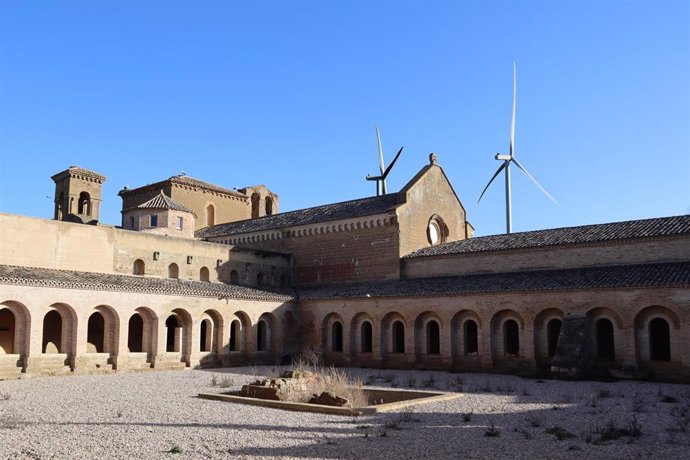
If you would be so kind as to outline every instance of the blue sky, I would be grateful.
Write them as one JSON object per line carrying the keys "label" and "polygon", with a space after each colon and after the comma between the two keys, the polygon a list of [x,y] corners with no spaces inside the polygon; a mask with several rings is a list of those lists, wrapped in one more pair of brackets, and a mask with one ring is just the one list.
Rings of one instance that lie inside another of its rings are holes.
{"label": "blue sky", "polygon": [[690,1],[324,1],[135,1],[1,1],[0,6],[0,211],[52,218],[54,185],[49,176],[75,164],[106,175],[101,221],[119,225],[121,201],[116,192],[164,179],[184,170],[188,175],[230,188],[264,184],[278,194],[282,211],[373,195],[376,188],[363,177],[378,170],[374,124],[380,127],[387,162],[402,145],[406,148],[387,181],[389,190],[398,190],[436,153],[479,235],[501,233],[505,229],[503,180],[497,180],[478,206],[479,194],[499,164],[492,156],[508,149],[514,60],[517,65],[516,157],[563,206],[555,206],[523,176],[513,173],[513,224],[516,231],[690,213]]}

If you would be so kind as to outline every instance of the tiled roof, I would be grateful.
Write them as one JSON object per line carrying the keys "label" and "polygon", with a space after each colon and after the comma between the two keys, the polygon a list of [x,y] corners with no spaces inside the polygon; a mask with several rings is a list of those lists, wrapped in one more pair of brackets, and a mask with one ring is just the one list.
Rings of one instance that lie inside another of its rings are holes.
{"label": "tiled roof", "polygon": [[161,190],[160,194],[148,201],[136,207],[139,209],[168,209],[186,212],[190,213],[195,214],[195,213],[181,204],[176,202],[164,194],[162,190]]}
{"label": "tiled roof", "polygon": [[375,197],[371,197],[309,208],[252,219],[222,224],[198,230],[195,235],[200,238],[206,238],[238,234],[304,225],[382,214],[398,204],[398,194],[388,194]]}
{"label": "tiled roof", "polygon": [[217,283],[126,275],[85,272],[5,265],[0,265],[0,284],[25,285],[32,286],[106,291],[135,292],[170,295],[205,297],[227,297],[233,299],[269,300],[273,301],[290,301],[294,297],[284,291],[271,291],[255,289],[247,287]]}
{"label": "tiled roof", "polygon": [[619,222],[552,229],[479,237],[423,248],[404,257],[408,258],[507,250],[564,245],[573,245],[639,238],[684,235],[690,235],[690,215]]}
{"label": "tiled roof", "polygon": [[106,177],[93,171],[77,166],[71,166],[66,170],[58,173],[50,178],[55,181],[65,176],[79,176],[91,179],[101,183],[105,181]]}
{"label": "tiled roof", "polygon": [[245,197],[245,195],[237,191],[227,189],[207,182],[184,175],[180,175],[178,176],[174,176],[169,179],[171,183],[176,183],[190,186],[220,193]]}
{"label": "tiled roof", "polygon": [[690,262],[611,266],[570,269],[527,271],[510,273],[499,273],[416,279],[385,282],[348,284],[325,286],[299,290],[299,298],[305,300],[337,298],[416,297],[493,293],[555,291],[603,289],[677,287],[690,288]]}

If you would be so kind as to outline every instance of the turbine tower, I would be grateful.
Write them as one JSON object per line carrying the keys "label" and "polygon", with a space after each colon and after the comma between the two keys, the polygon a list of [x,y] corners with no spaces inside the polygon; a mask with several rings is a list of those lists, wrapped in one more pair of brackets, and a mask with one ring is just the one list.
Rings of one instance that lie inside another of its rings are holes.
{"label": "turbine tower", "polygon": [[380,175],[376,176],[367,175],[366,180],[376,181],[376,195],[387,194],[386,178],[395,163],[399,157],[403,149],[403,147],[398,151],[394,159],[388,167],[384,169],[384,163],[382,147],[378,126],[375,126],[378,148]]}
{"label": "turbine tower", "polygon": [[514,152],[515,119],[516,109],[516,67],[514,62],[513,83],[512,117],[511,124],[509,151],[508,155],[496,153],[495,159],[503,162],[496,171],[482,192],[478,201],[478,205],[486,191],[497,176],[505,169],[506,218],[506,233],[510,234],[512,230],[511,185],[510,178],[510,166],[513,162],[516,167],[552,201],[557,204],[559,204],[536,180],[518,161],[515,157]]}

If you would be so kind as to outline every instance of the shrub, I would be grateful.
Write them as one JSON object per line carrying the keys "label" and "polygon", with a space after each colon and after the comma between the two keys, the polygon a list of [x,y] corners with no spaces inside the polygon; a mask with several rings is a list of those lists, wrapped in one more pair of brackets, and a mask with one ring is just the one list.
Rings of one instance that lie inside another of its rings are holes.
{"label": "shrub", "polygon": [[574,434],[559,426],[555,426],[545,429],[545,433],[549,434],[553,434],[559,441],[562,440],[576,437]]}
{"label": "shrub", "polygon": [[495,425],[493,421],[491,421],[488,429],[485,431],[484,436],[487,437],[496,437],[500,436],[500,430],[496,429]]}

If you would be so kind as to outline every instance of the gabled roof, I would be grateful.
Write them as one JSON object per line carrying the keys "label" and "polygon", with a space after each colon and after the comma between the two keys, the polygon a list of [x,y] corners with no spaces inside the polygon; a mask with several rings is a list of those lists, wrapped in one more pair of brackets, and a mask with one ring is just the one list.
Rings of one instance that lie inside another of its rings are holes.
{"label": "gabled roof", "polygon": [[300,300],[308,300],[352,298],[409,297],[423,297],[453,295],[465,295],[517,292],[565,291],[599,289],[684,288],[690,287],[690,262],[669,263],[609,266],[569,269],[543,270],[469,275],[401,280],[397,281],[360,283],[322,286],[298,291]]}
{"label": "gabled roof", "polygon": [[239,197],[246,199],[246,195],[237,191],[224,188],[207,182],[184,175],[179,175],[177,176],[173,176],[165,180],[146,185],[132,189],[124,189],[119,191],[117,195],[124,197],[131,194],[136,194],[143,190],[151,188],[162,188],[166,183],[175,184],[196,188],[218,193]]}
{"label": "gabled roof", "polygon": [[77,166],[71,166],[67,169],[52,176],[51,178],[53,181],[57,181],[67,176],[75,177],[79,177],[93,180],[100,183],[104,182],[106,179],[106,177],[93,171]]}
{"label": "gabled roof", "polygon": [[621,240],[682,235],[690,235],[690,215],[676,216],[571,227],[478,237],[442,244],[421,249],[406,256],[408,258],[462,254],[555,246],[585,244]]}
{"label": "gabled roof", "polygon": [[136,209],[158,209],[173,210],[185,212],[193,214],[196,216],[194,212],[181,204],[176,202],[164,194],[162,190],[161,190],[159,195],[148,201],[142,204],[137,206]]}
{"label": "gabled roof", "polygon": [[294,297],[284,291],[277,290],[273,291],[256,289],[242,286],[196,281],[115,274],[110,274],[5,265],[0,265],[0,284],[19,285],[60,288],[128,292],[138,292],[156,294],[171,295],[241,299],[246,299],[280,301],[291,301]]}
{"label": "gabled roof", "polygon": [[383,214],[398,204],[398,194],[396,193],[330,204],[272,215],[259,218],[227,223],[201,229],[196,232],[195,237],[206,238],[270,230],[289,227],[341,220],[380,214]]}

